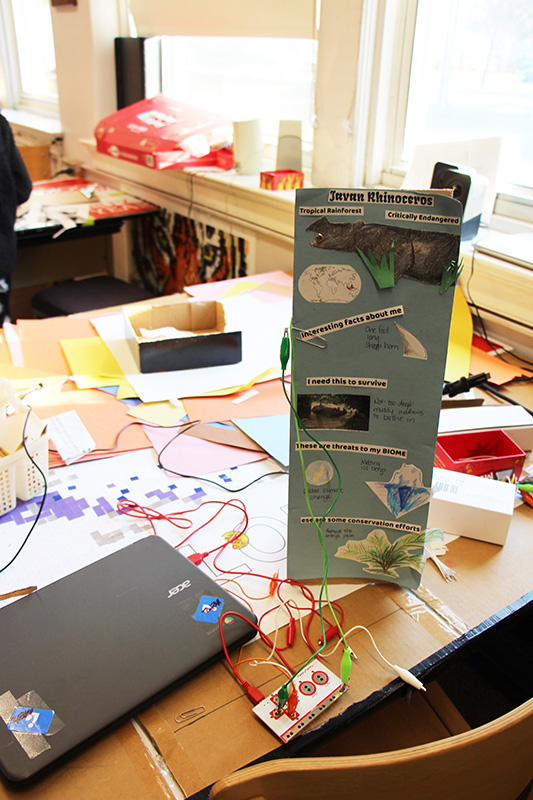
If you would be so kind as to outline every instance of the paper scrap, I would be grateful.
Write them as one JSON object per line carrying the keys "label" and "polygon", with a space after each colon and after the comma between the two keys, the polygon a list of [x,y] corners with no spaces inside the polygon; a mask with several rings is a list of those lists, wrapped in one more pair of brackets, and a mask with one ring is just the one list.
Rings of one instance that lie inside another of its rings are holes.
{"label": "paper scrap", "polygon": [[235,404],[239,404],[259,394],[257,390],[249,390],[234,398],[231,402]]}
{"label": "paper scrap", "polygon": [[460,288],[456,286],[453,305],[445,371],[445,381],[454,381],[469,374],[472,347],[473,327],[471,312]]}
{"label": "paper scrap", "polygon": [[267,454],[235,447],[217,444],[183,434],[178,436],[179,431],[145,427],[144,430],[157,453],[162,453],[161,459],[163,468],[173,474],[189,476],[199,476],[231,469],[238,466],[255,462],[268,458]]}
{"label": "paper scrap", "polygon": [[281,464],[286,467],[289,465],[289,445],[290,415],[288,413],[280,415],[252,418],[242,418],[231,421]]}
{"label": "paper scrap", "polygon": [[50,418],[47,421],[48,433],[60,455],[67,465],[68,465],[95,449],[95,443],[86,427],[83,424],[76,411],[72,410]]}

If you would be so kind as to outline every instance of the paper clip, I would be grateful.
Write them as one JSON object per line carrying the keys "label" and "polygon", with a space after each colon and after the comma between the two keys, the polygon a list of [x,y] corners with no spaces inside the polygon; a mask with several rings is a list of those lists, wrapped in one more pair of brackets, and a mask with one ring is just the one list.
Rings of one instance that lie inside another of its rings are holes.
{"label": "paper clip", "polygon": [[[302,336],[297,337],[299,341],[301,341],[307,344],[323,349],[327,348],[327,342],[324,337],[317,334],[314,338],[316,339],[320,339],[323,344],[319,344],[318,342],[313,341],[310,339],[302,339]],[[305,330],[297,327],[293,326],[293,330],[301,332]]]}
{"label": "paper clip", "polygon": [[206,711],[206,707],[202,704],[191,709],[176,715],[174,719],[177,723],[190,720],[195,718],[199,716]]}

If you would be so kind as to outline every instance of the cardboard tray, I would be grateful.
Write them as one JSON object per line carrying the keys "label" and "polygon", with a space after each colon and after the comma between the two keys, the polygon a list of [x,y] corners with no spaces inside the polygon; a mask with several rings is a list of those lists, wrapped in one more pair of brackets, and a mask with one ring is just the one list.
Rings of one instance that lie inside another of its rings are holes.
{"label": "cardboard tray", "polygon": [[[223,305],[216,301],[202,301],[182,295],[177,297],[171,305],[156,305],[130,306],[123,309],[127,340],[140,372],[145,373],[199,368],[234,364],[242,361],[242,331],[226,332]],[[155,335],[146,335],[146,331],[160,332]],[[175,334],[164,330],[169,328],[176,329]]]}

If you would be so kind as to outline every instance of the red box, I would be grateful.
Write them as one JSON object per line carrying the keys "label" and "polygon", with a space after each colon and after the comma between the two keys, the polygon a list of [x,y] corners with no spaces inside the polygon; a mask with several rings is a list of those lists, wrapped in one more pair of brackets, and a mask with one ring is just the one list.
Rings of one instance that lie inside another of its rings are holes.
{"label": "red box", "polygon": [[435,456],[435,466],[442,468],[484,477],[502,480],[519,480],[526,453],[503,430],[497,429],[474,431],[438,435]]}
{"label": "red box", "polygon": [[234,165],[232,141],[234,128],[230,119],[220,115],[158,95],[153,98],[142,100],[117,111],[100,121],[94,131],[98,152],[155,169],[194,167],[217,167],[230,170]]}
{"label": "red box", "polygon": [[304,176],[302,172],[293,170],[274,170],[272,171],[265,171],[260,173],[260,188],[271,190],[281,190],[303,188]]}

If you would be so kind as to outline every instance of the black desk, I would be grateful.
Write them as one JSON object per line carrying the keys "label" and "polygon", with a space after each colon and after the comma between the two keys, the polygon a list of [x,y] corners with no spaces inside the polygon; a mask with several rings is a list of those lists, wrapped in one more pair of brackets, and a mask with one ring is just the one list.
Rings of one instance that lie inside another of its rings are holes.
{"label": "black desk", "polygon": [[[91,225],[78,225],[75,229],[66,230],[61,233],[61,225],[54,225],[25,229],[21,229],[16,231],[18,249],[31,246],[55,243],[59,241],[69,241],[81,239],[85,241],[94,237],[111,235],[120,231],[125,220],[125,216],[121,218],[112,218],[104,220],[99,220]],[[60,237],[56,238],[53,237],[60,232]]]}
{"label": "black desk", "polygon": [[[17,258],[12,280],[12,316],[17,317],[31,316],[31,296],[54,282],[96,274],[114,274],[114,235],[120,233],[126,221],[156,211],[157,206],[99,184],[80,178],[63,178],[58,180],[36,182],[30,200],[28,213],[17,220],[15,228],[17,239]],[[63,230],[60,224],[47,219],[40,209],[49,203],[52,208],[61,208],[60,200],[67,206],[77,205],[76,200],[80,200],[79,207],[94,220],[91,224],[78,223],[76,227]],[[94,198],[89,201],[81,193],[82,189],[94,192]]]}

